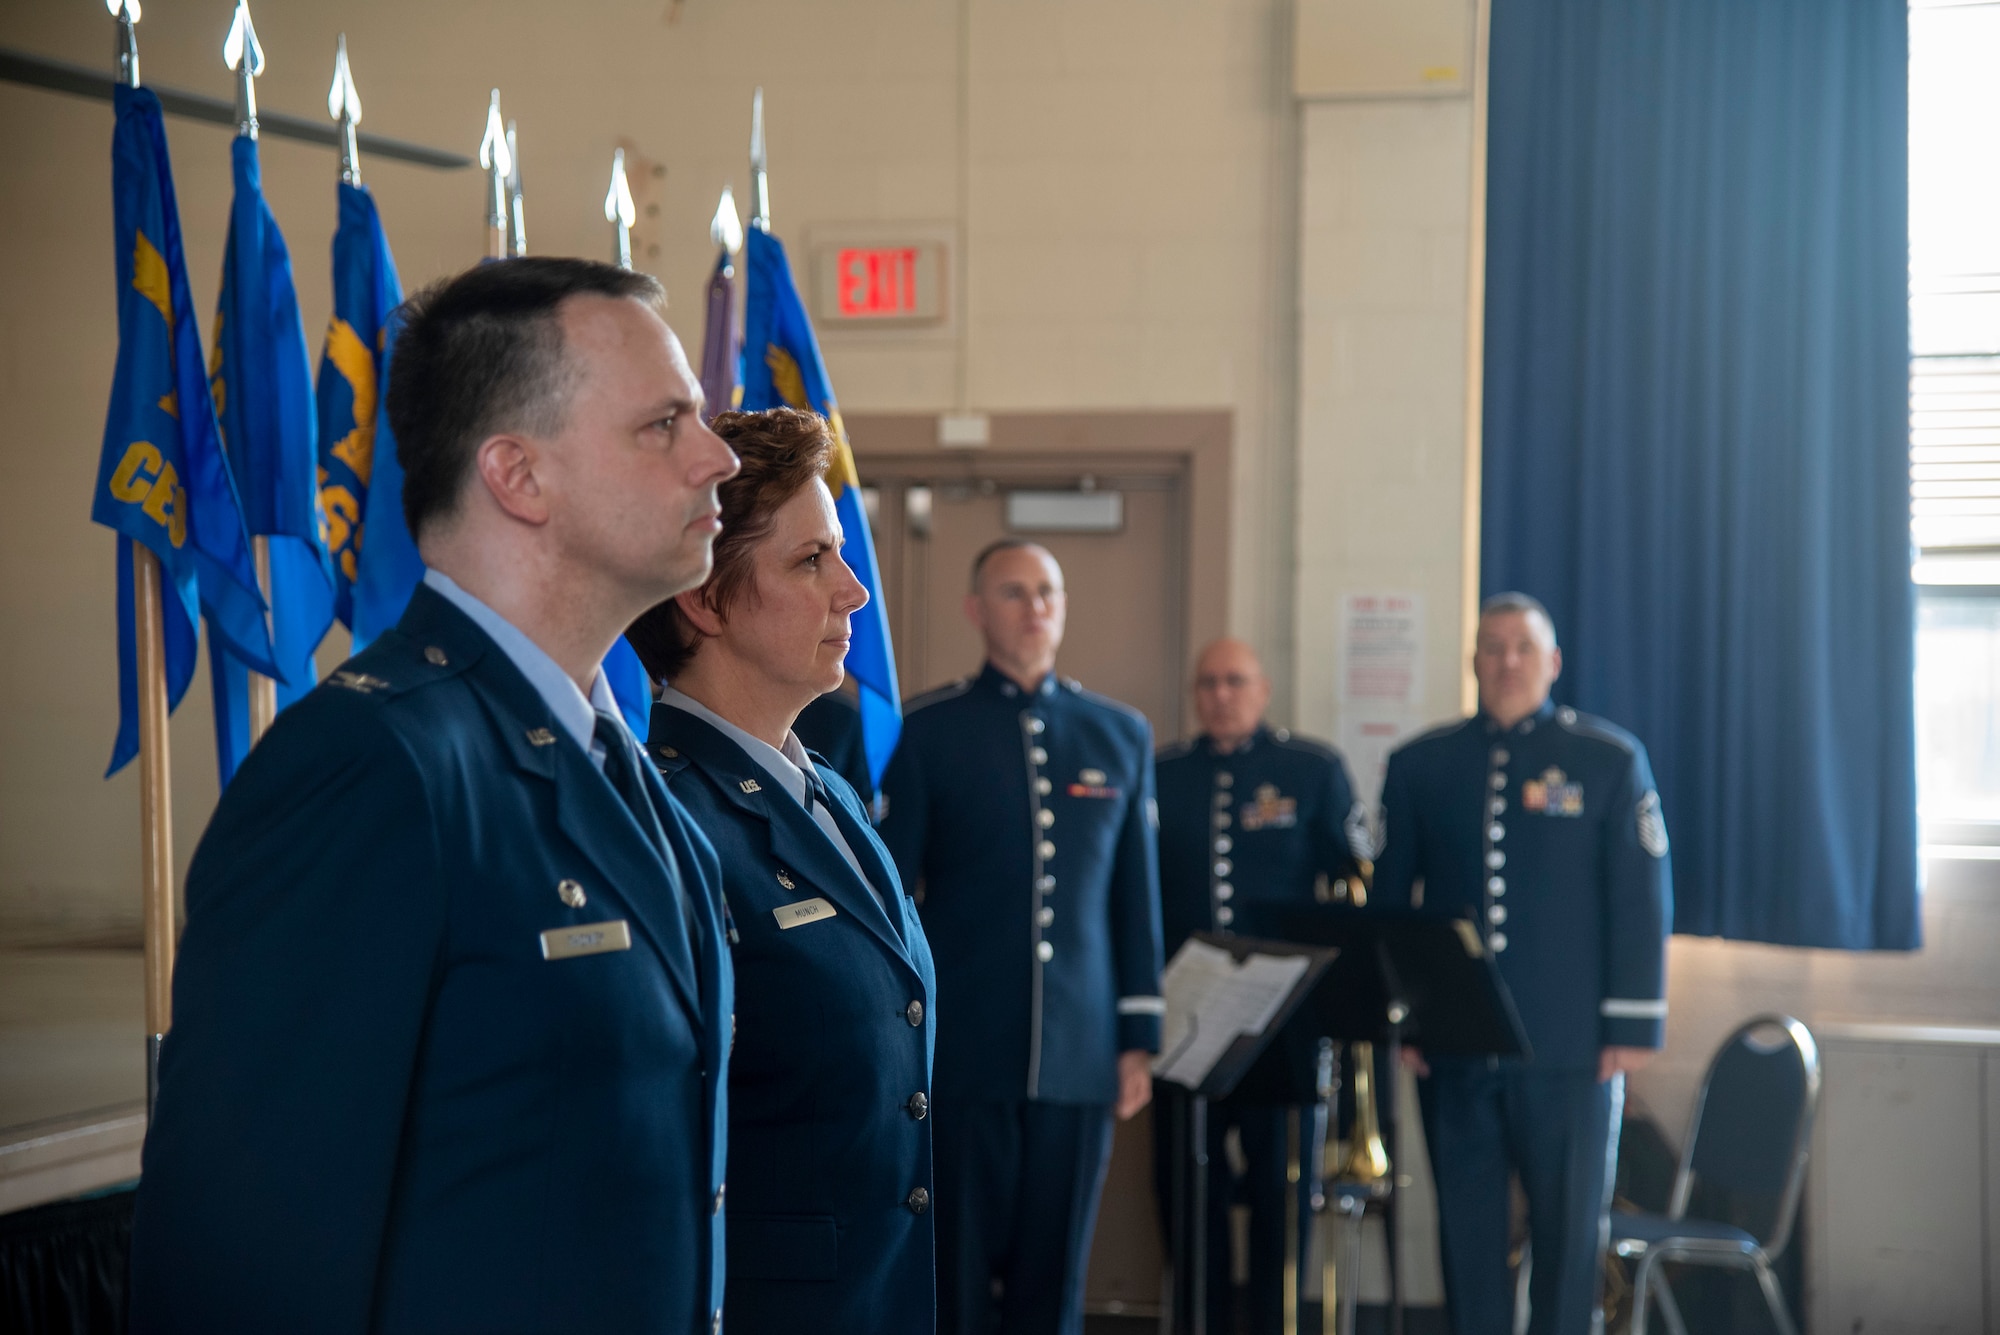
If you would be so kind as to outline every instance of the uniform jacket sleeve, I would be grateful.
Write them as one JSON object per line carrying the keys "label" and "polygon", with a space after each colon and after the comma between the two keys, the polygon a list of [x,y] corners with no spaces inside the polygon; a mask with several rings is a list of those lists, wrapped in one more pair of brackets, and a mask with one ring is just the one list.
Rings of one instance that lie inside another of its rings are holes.
{"label": "uniform jacket sleeve", "polygon": [[896,870],[906,892],[920,901],[924,890],[923,869],[928,833],[929,809],[928,795],[916,741],[907,728],[884,773],[881,788],[882,811],[877,831],[896,866]]}
{"label": "uniform jacket sleeve", "polygon": [[1423,876],[1422,831],[1408,751],[1399,751],[1390,755],[1375,822],[1376,861],[1369,901],[1371,906],[1401,909],[1412,908],[1414,885]]}
{"label": "uniform jacket sleeve", "polygon": [[1157,811],[1151,729],[1140,723],[1140,787],[1137,799],[1129,805],[1120,835],[1110,903],[1113,920],[1113,943],[1118,991],[1118,1051],[1160,1052],[1164,1014],[1160,977],[1163,952],[1157,842]]}
{"label": "uniform jacket sleeve", "polygon": [[1665,957],[1672,910],[1671,873],[1665,824],[1646,753],[1635,747],[1628,771],[1605,818],[1609,824],[1604,842],[1605,930],[1605,994],[1600,1006],[1602,1043],[1607,1046],[1662,1047],[1666,1017]]}
{"label": "uniform jacket sleeve", "polygon": [[187,885],[188,922],[173,983],[173,1028],[164,1041],[158,1106],[145,1146],[132,1250],[132,1329],[136,1332],[242,1330],[360,1333],[368,1329],[409,1090],[447,920],[432,807],[414,759],[372,705],[324,692],[283,716],[228,789],[194,858]]}
{"label": "uniform jacket sleeve", "polygon": [[1317,870],[1334,879],[1358,874],[1360,862],[1371,855],[1372,850],[1365,841],[1369,837],[1364,813],[1358,810],[1345,761],[1337,753],[1327,758],[1325,779],[1327,792],[1315,834],[1320,864]]}

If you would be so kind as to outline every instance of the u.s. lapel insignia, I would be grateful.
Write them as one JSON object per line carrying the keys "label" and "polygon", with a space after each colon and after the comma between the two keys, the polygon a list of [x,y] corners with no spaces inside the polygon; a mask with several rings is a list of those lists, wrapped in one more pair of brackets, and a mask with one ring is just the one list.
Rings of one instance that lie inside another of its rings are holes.
{"label": "u.s. lapel insignia", "polygon": [[564,905],[571,908],[581,908],[588,900],[583,886],[577,880],[566,878],[558,882],[557,891],[559,898]]}
{"label": "u.s. lapel insignia", "polygon": [[753,779],[740,780],[739,787],[744,794],[752,794],[761,791],[761,786],[757,780]]}
{"label": "u.s. lapel insignia", "polygon": [[526,739],[531,745],[538,748],[553,745],[557,740],[555,734],[549,729],[545,727],[537,727],[526,730]]}
{"label": "u.s. lapel insignia", "polygon": [[783,869],[779,869],[776,874],[776,878],[781,887],[789,891],[796,888],[795,883],[787,871]]}
{"label": "u.s. lapel insignia", "polygon": [[338,670],[330,675],[329,680],[333,685],[365,694],[388,687],[390,683],[386,680],[366,673],[349,670]]}

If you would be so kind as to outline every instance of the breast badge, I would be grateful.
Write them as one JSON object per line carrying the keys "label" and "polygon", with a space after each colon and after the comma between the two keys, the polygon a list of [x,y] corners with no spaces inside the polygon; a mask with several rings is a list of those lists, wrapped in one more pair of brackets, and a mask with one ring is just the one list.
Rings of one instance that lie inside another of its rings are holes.
{"label": "breast badge", "polygon": [[1067,796],[1082,798],[1113,799],[1120,795],[1121,789],[1107,785],[1108,776],[1103,769],[1087,767],[1079,770],[1076,781],[1066,787]]}
{"label": "breast badge", "polygon": [[1256,788],[1250,801],[1239,806],[1237,816],[1241,829],[1247,833],[1270,829],[1290,829],[1297,825],[1296,798],[1282,796],[1274,784],[1263,784]]}
{"label": "breast badge", "polygon": [[1570,781],[1560,768],[1550,767],[1538,778],[1524,782],[1521,792],[1521,805],[1525,811],[1560,817],[1579,817],[1585,812],[1582,784]]}

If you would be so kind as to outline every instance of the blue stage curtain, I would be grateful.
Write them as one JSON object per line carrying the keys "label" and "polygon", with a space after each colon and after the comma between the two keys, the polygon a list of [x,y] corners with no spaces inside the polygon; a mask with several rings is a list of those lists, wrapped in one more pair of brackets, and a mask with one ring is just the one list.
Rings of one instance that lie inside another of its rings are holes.
{"label": "blue stage curtain", "polygon": [[1549,604],[1565,646],[1560,698],[1632,729],[1650,748],[1673,844],[1677,932],[1860,950],[1919,945],[1907,385],[1907,38],[1905,0],[1498,0],[1492,11],[1482,553],[1483,590],[1524,589]]}

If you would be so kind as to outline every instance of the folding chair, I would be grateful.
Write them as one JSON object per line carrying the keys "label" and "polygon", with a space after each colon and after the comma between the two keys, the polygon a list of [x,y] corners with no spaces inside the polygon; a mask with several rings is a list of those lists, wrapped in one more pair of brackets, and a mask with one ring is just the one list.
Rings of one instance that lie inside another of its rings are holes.
{"label": "folding chair", "polygon": [[[1610,1215],[1610,1251],[1635,1264],[1631,1335],[1646,1335],[1650,1304],[1656,1295],[1671,1335],[1686,1333],[1661,1267],[1665,1263],[1714,1266],[1753,1272],[1780,1335],[1798,1335],[1770,1262],[1789,1244],[1802,1190],[1821,1079],[1816,1041],[1803,1023],[1789,1016],[1765,1013],[1740,1026],[1718,1049],[1700,1088],[1666,1216],[1615,1210]],[[1686,1214],[1697,1183],[1708,1193],[1773,1202],[1758,1231]]]}

